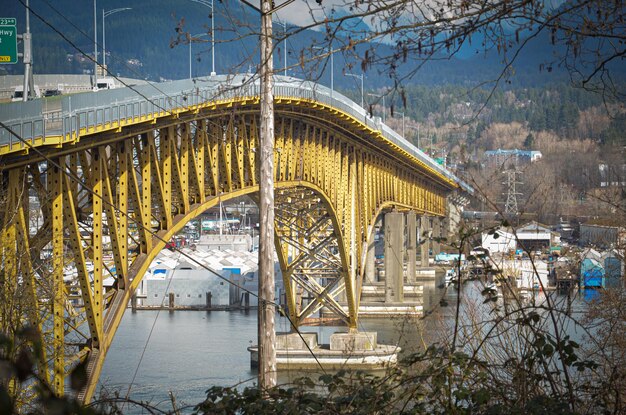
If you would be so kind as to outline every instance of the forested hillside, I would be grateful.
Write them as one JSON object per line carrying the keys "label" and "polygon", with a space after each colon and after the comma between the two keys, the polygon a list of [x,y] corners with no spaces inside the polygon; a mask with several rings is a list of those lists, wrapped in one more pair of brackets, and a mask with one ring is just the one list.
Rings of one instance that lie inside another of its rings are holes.
{"label": "forested hillside", "polygon": [[[550,195],[550,200],[576,195],[586,194],[599,183],[598,165],[611,162],[619,170],[626,121],[622,104],[571,85],[566,68],[549,64],[553,52],[549,34],[540,34],[529,42],[507,71],[507,75],[495,82],[504,67],[496,51],[487,52],[480,45],[462,48],[457,56],[449,58],[434,54],[412,77],[404,78],[402,84],[393,84],[388,67],[365,63],[365,52],[383,55],[394,52],[389,44],[358,45],[351,49],[347,31],[332,39],[332,48],[348,50],[334,54],[334,83],[336,88],[357,102],[361,100],[360,81],[346,74],[364,74],[365,105],[375,115],[382,115],[384,101],[369,94],[385,95],[386,122],[423,149],[463,173],[472,173],[495,201],[501,198],[501,172],[481,171],[481,156],[485,150],[501,148],[521,148],[543,151],[544,160],[527,173],[524,186],[535,191],[546,184],[538,181],[552,180],[550,187],[560,196]],[[128,6],[132,9],[110,15],[106,20],[107,63],[111,74],[156,81],[189,77],[189,38],[192,42],[192,76],[208,75],[211,69],[210,27],[211,9],[191,0],[98,0],[97,7],[99,58],[102,62],[102,11]],[[93,73],[94,27],[93,2],[31,0],[31,27],[34,43],[34,73]],[[215,66],[218,73],[255,71],[258,64],[259,17],[239,0],[215,1]],[[324,32],[310,30],[298,31],[296,27],[287,25],[288,38],[283,42],[284,27],[275,23],[275,69],[283,74],[285,44],[289,76],[312,79],[330,86],[330,60],[313,58],[323,53],[311,45],[324,43]],[[18,1],[4,5],[3,16],[18,18],[18,32],[23,30],[25,7]],[[398,61],[396,79],[425,62],[418,56],[409,56],[406,62]],[[617,65],[612,73],[616,91],[623,82],[625,68]],[[19,64],[0,66],[0,73],[22,73],[23,67]],[[556,215],[563,210],[561,205],[543,209]]]}
{"label": "forested hillside", "polygon": [[[133,9],[109,15],[106,20],[107,63],[112,73],[135,78],[156,80],[185,78],[189,76],[189,61],[188,34],[195,39],[192,47],[193,75],[208,75],[211,65],[209,35],[211,9],[189,0],[100,0],[97,4],[97,17],[99,53],[102,49],[102,9],[109,10],[126,6]],[[92,2],[31,0],[31,27],[34,45],[34,73],[88,73],[93,70],[93,64],[85,55],[93,56],[94,19]],[[215,64],[218,74],[253,70],[258,62],[258,37],[259,17],[239,0],[215,1]],[[470,86],[495,79],[499,72],[499,59],[496,53],[486,55],[468,47],[459,54],[462,58],[440,59],[436,57],[419,71],[416,76],[406,80],[406,84],[434,85],[453,84]],[[549,71],[539,67],[551,53],[538,40],[529,46],[513,67],[515,73],[506,81],[515,87],[537,86],[548,83],[566,80],[564,71],[556,67]],[[289,37],[286,43],[288,55],[289,74],[300,77],[320,78],[329,84],[330,66],[326,65],[322,75],[322,66],[306,62],[311,56],[320,52],[309,49],[312,43],[322,39],[324,33],[308,30]],[[361,72],[360,62],[346,58],[342,52],[335,55],[335,82],[336,86],[355,87],[355,79],[345,76],[346,72]],[[369,67],[364,81],[366,89],[392,84],[385,67]],[[18,31],[23,31],[24,7],[19,1],[4,5],[3,15],[18,17]],[[276,67],[283,67],[283,41],[276,44]],[[398,69],[400,73],[406,72],[423,62],[410,59]],[[22,67],[18,65],[0,65],[0,72],[21,73]],[[339,34],[335,44],[337,48],[350,42]],[[284,28],[277,23],[274,27],[276,37],[281,39]],[[383,44],[375,46],[386,53],[389,46]],[[288,25],[288,32],[293,32],[295,28]]]}

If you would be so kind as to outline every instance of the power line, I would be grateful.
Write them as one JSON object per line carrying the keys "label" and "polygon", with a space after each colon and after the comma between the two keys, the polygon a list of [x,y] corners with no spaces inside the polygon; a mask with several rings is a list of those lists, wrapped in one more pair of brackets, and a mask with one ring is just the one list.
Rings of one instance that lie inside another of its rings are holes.
{"label": "power line", "polygon": [[516,185],[523,183],[516,181],[517,175],[522,173],[514,168],[504,172],[507,176],[507,181],[502,183],[507,185],[507,198],[505,204],[505,208],[504,213],[510,215],[519,215],[517,196],[521,196],[523,194],[516,190]]}
{"label": "power line", "polygon": [[[23,138],[0,120],[0,127],[6,129],[10,134],[14,136],[32,151],[36,153],[50,164],[56,167],[62,172],[77,182],[88,193],[93,197],[97,198],[103,203],[113,207],[118,214],[123,215],[128,219],[135,223],[138,228],[146,231],[154,238],[164,243],[168,242],[159,236],[158,233],[149,228],[143,226],[143,224],[134,217],[122,211],[103,197],[103,196],[96,193],[91,189],[73,172],[68,169],[64,168],[46,155],[39,149]],[[258,299],[260,295],[224,277],[199,261],[190,255],[175,247],[174,250],[197,265],[206,270],[233,286],[245,292],[250,294]],[[315,360],[320,369],[325,372],[325,370],[305,340],[300,330],[291,319],[286,311],[275,301],[271,301],[270,304],[272,305],[286,317],[292,327],[303,341],[311,355]]]}

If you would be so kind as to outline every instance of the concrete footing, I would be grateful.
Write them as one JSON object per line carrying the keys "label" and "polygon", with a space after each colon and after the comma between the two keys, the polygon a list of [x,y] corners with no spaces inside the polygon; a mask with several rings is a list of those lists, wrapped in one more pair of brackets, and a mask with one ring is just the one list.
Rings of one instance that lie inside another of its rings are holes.
{"label": "concrete footing", "polygon": [[366,282],[362,288],[361,301],[359,305],[359,316],[363,318],[386,318],[391,316],[396,317],[421,317],[432,310],[439,302],[442,296],[445,279],[445,271],[431,267],[420,267],[415,270],[414,282],[403,282],[403,301],[388,301],[386,290],[387,286],[384,281],[374,283]]}
{"label": "concrete footing", "polygon": [[[276,338],[277,369],[319,369],[320,365],[326,369],[359,369],[363,370],[382,369],[394,366],[397,362],[397,358],[400,348],[392,345],[378,345],[377,340],[377,333],[372,332],[340,333],[331,334],[329,345],[318,345],[316,333],[277,333]],[[258,367],[258,346],[252,346],[248,348],[251,354],[251,367]]]}
{"label": "concrete footing", "polygon": [[353,351],[370,351],[375,349],[377,345],[377,332],[359,332],[357,333],[335,333],[330,336],[330,350],[338,351],[342,351],[346,353],[349,353]]}

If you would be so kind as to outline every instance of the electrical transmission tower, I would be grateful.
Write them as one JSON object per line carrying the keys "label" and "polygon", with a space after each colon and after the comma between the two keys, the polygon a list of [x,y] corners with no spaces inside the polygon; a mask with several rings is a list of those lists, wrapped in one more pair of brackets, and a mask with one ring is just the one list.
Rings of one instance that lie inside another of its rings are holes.
{"label": "electrical transmission tower", "polygon": [[521,193],[516,191],[516,185],[521,184],[521,182],[516,181],[517,175],[521,173],[515,169],[503,171],[507,176],[507,181],[502,184],[507,184],[507,197],[504,210],[505,214],[510,215],[515,215],[519,214],[518,209],[517,196],[521,196]]}

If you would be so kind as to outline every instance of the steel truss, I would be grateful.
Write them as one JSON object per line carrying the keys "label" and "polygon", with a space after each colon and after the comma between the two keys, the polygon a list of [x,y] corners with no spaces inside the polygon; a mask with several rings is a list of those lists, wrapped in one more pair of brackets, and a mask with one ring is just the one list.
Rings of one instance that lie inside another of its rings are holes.
{"label": "steel truss", "polygon": [[[77,397],[89,401],[93,395],[104,359],[126,308],[149,265],[170,238],[189,221],[218,202],[258,192],[258,103],[254,102],[228,103],[205,110],[183,113],[112,129],[85,131],[79,142],[0,158],[2,168],[0,274],[0,330],[11,333],[26,325],[35,327],[45,348],[45,357],[38,370],[57,395],[65,394],[65,376],[81,361],[88,361],[88,385]],[[325,306],[355,331],[368,237],[377,216],[385,208],[411,209],[427,215],[445,216],[445,198],[453,185],[350,116],[305,101],[277,102],[275,163],[276,179],[276,247],[285,285],[289,315],[295,326]]]}

